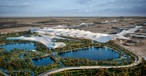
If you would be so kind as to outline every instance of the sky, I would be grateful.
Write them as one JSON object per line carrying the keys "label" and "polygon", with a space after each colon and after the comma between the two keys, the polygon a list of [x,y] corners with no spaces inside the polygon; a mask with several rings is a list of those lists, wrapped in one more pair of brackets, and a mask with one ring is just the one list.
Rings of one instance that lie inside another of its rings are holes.
{"label": "sky", "polygon": [[31,17],[54,16],[146,16],[146,0],[0,0],[0,17]]}

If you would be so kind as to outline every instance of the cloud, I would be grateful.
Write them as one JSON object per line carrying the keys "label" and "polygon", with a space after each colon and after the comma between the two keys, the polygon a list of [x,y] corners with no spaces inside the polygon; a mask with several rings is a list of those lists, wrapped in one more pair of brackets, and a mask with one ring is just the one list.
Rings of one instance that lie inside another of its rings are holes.
{"label": "cloud", "polygon": [[79,13],[92,13],[92,10],[84,9],[86,10],[75,10],[72,12]]}
{"label": "cloud", "polygon": [[27,3],[19,4],[1,4],[0,7],[24,7],[31,6],[31,4],[26,2]]}
{"label": "cloud", "polygon": [[133,13],[134,15],[135,13],[141,15],[139,14],[144,13],[146,16],[145,12],[146,8],[146,0],[100,0],[102,1],[96,0],[12,0],[14,1],[6,0],[0,0],[0,13],[7,14],[7,15],[11,14],[18,15],[16,14],[22,15],[31,15],[29,14],[36,15],[70,15],[96,15],[94,16],[101,15],[107,15],[112,14],[110,15],[121,14],[119,15],[129,14],[129,15]]}
{"label": "cloud", "polygon": [[77,3],[82,4],[89,4],[94,1],[96,0],[78,0]]}

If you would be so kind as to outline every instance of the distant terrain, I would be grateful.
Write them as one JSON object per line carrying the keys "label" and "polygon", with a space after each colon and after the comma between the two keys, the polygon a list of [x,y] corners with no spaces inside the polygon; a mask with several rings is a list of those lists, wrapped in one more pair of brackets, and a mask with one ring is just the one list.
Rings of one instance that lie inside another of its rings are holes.
{"label": "distant terrain", "polygon": [[[28,28],[33,27],[53,27],[59,25],[66,25],[70,26],[74,25],[78,25],[82,23],[93,23],[93,26],[87,27],[82,27],[76,29],[80,29],[88,31],[104,33],[112,33],[119,32],[119,28],[128,27],[136,24],[141,25],[146,21],[146,17],[57,17],[59,18],[55,17],[46,17],[42,18],[44,17],[37,18],[39,17],[34,17],[32,18],[0,18],[0,33],[12,32],[17,31],[21,31],[28,30]],[[115,22],[112,22],[113,21]]]}

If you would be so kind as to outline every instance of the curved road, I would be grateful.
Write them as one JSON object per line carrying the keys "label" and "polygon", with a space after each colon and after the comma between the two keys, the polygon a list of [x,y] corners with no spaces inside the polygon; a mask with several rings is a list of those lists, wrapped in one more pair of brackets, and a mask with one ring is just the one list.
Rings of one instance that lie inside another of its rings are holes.
{"label": "curved road", "polygon": [[142,61],[142,59],[139,55],[135,54],[138,56],[138,60],[136,56],[135,58],[135,62],[131,64],[127,65],[119,66],[81,66],[67,67],[61,68],[48,71],[48,72],[43,73],[37,76],[47,76],[52,74],[55,73],[67,70],[71,70],[80,69],[92,69],[105,68],[122,68],[135,66],[141,63]]}

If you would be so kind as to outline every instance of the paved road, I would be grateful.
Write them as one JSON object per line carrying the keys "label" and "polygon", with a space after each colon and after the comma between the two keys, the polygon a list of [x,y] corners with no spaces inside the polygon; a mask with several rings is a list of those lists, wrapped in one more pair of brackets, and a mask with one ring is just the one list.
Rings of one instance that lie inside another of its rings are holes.
{"label": "paved road", "polygon": [[67,70],[71,70],[80,69],[92,69],[105,68],[122,68],[135,66],[141,63],[142,61],[142,59],[139,55],[135,54],[139,57],[137,58],[135,58],[135,62],[131,64],[127,65],[119,66],[80,66],[68,67],[56,69],[43,73],[37,76],[47,76],[52,74],[55,73]]}

